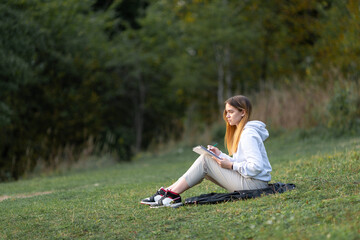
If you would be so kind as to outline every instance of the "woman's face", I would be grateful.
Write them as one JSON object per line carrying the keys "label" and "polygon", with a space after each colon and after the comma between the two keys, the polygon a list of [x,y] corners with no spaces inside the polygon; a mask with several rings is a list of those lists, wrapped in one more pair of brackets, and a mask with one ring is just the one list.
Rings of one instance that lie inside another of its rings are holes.
{"label": "woman's face", "polygon": [[237,125],[239,124],[241,120],[244,115],[245,111],[243,110],[239,111],[238,109],[227,103],[225,107],[226,114],[226,118],[229,124],[233,126],[233,125]]}

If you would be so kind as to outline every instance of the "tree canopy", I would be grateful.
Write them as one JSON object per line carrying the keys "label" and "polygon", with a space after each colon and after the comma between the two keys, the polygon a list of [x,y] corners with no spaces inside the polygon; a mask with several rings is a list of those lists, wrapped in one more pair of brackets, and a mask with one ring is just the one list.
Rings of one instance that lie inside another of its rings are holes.
{"label": "tree canopy", "polygon": [[270,81],[280,84],[293,76],[301,76],[306,82],[314,72],[320,75],[334,67],[351,79],[358,79],[360,68],[359,62],[360,48],[358,39],[360,31],[359,0],[319,0],[303,1],[299,0],[249,1],[223,0],[212,1],[206,0],[61,0],[6,0],[0,3],[0,180],[17,179],[28,171],[32,171],[40,159],[50,167],[56,167],[60,161],[76,161],[76,156],[89,146],[89,142],[97,146],[95,152],[106,148],[117,153],[119,160],[130,160],[133,155],[149,146],[173,137],[180,138],[189,123],[203,122],[210,123],[216,120],[222,110],[224,100],[235,93],[256,91],[263,84]]}

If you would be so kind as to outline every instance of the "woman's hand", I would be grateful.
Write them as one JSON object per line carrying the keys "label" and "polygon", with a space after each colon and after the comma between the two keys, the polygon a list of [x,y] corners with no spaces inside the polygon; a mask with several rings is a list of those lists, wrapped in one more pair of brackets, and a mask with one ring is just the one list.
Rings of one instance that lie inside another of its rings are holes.
{"label": "woman's hand", "polygon": [[232,170],[233,164],[234,163],[225,158],[221,158],[221,160],[215,157],[212,157],[219,165],[220,166],[223,168]]}
{"label": "woman's hand", "polygon": [[215,155],[219,156],[221,152],[218,148],[211,145],[208,145],[207,148],[208,150],[212,151]]}

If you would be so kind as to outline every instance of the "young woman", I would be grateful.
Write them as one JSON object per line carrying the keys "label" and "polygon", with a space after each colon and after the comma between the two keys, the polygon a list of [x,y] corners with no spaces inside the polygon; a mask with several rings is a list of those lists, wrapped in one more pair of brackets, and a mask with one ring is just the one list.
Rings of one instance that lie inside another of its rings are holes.
{"label": "young woman", "polygon": [[259,121],[249,121],[252,109],[252,105],[247,97],[240,95],[229,98],[225,103],[225,109],[223,115],[226,124],[225,145],[230,155],[222,153],[218,148],[209,145],[207,148],[221,158],[221,160],[207,155],[200,155],[186,173],[173,184],[166,188],[162,187],[152,196],[141,201],[142,204],[157,206],[161,206],[176,207],[182,204],[180,194],[199,183],[205,178],[224,188],[230,192],[241,190],[248,190],[266,188],[271,178],[270,173],[272,169],[267,156],[263,141],[268,138],[269,135],[265,124]]}

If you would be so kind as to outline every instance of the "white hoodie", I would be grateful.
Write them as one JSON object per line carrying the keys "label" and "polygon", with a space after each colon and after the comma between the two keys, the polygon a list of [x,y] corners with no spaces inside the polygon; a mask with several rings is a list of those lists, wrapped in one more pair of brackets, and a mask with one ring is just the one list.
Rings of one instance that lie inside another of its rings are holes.
{"label": "white hoodie", "polygon": [[219,155],[222,158],[226,158],[235,164],[233,164],[233,169],[239,172],[243,176],[247,178],[252,178],[268,182],[272,179],[270,173],[272,169],[268,159],[267,155],[263,141],[264,141],[268,138],[269,134],[264,123],[260,121],[249,121],[245,126],[240,138],[238,145],[237,152],[233,154],[233,158],[223,153]]}

